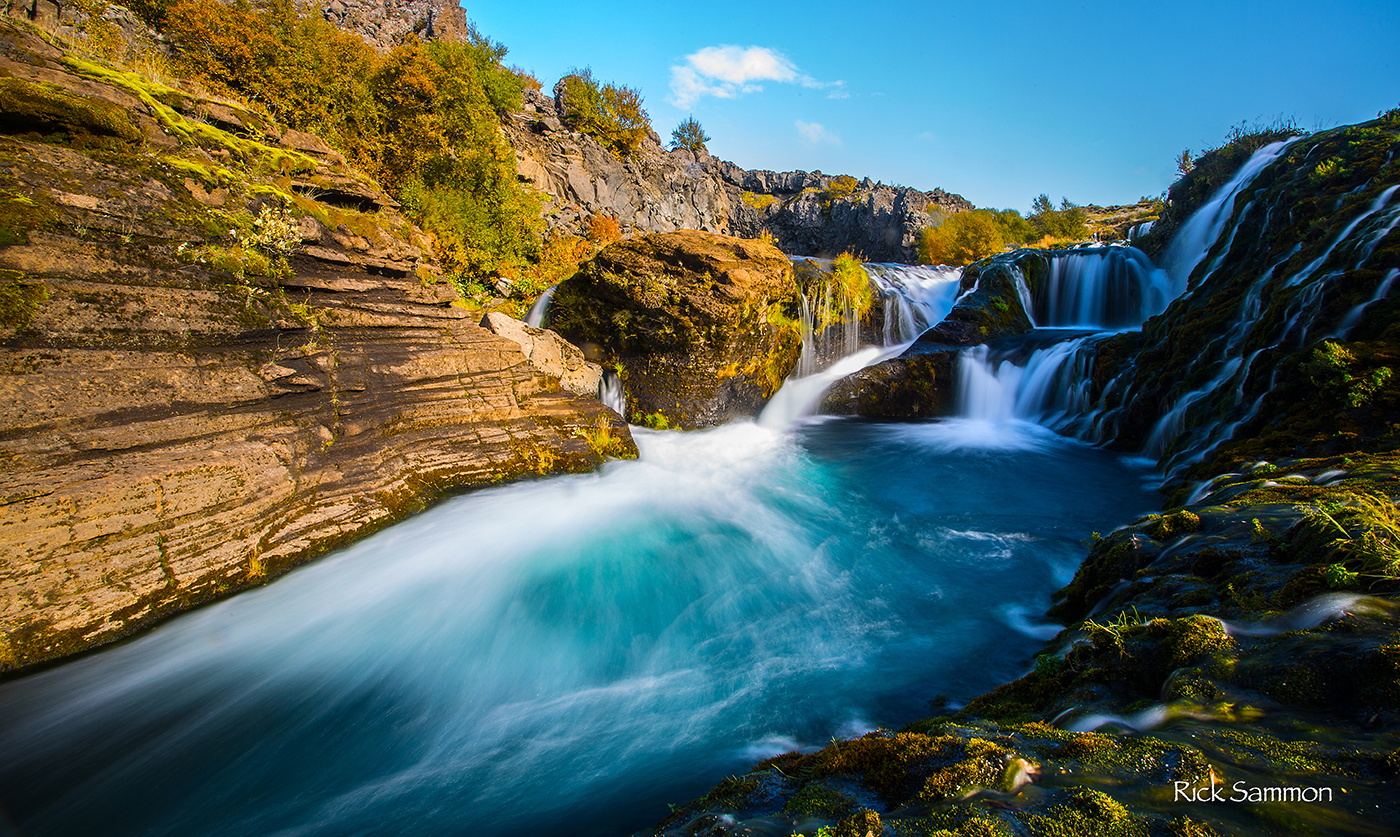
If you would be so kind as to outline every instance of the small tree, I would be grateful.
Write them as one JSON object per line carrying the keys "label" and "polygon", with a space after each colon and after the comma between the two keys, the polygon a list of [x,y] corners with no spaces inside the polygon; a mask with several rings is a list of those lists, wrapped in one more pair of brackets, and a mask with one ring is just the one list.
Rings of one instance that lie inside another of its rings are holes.
{"label": "small tree", "polygon": [[1191,151],[1187,147],[1179,156],[1176,161],[1177,170],[1179,174],[1183,176],[1191,172],[1194,167],[1194,163],[1191,156]]}
{"label": "small tree", "polygon": [[705,143],[711,139],[704,131],[700,123],[693,116],[689,116],[674,129],[671,135],[671,150],[685,149],[695,152],[706,151]]}

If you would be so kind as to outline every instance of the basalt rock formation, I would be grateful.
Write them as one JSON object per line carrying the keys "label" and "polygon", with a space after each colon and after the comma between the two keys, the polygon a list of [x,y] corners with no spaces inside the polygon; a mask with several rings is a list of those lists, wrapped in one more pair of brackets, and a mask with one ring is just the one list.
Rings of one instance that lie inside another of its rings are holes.
{"label": "basalt rock formation", "polygon": [[755,415],[795,365],[800,351],[800,332],[793,326],[799,297],[789,260],[768,243],[695,231],[641,235],[609,245],[572,278],[561,284],[552,298],[551,327],[619,373],[630,398],[630,419],[690,428],[713,426],[739,416]]}
{"label": "basalt rock formation", "polygon": [[700,151],[666,151],[653,133],[636,153],[620,160],[590,136],[570,129],[554,98],[535,93],[528,94],[525,113],[514,114],[504,128],[517,153],[517,170],[538,190],[552,198],[545,214],[551,228],[582,235],[588,216],[605,215],[617,220],[625,232],[662,232],[689,228],[755,239],[767,231],[784,252],[803,255],[833,255],[849,251],[869,261],[914,262],[921,229],[934,223],[935,216],[973,208],[963,197],[936,189],[928,192],[812,172],[749,171]]}
{"label": "basalt rock formation", "polygon": [[479,327],[438,273],[422,234],[405,222],[389,197],[313,136],[283,129],[232,102],[209,99],[64,55],[25,26],[0,21],[0,454],[4,475],[0,537],[0,668],[25,667],[109,642],[175,612],[258,583],[414,511],[447,489],[492,483],[524,474],[593,468],[604,455],[636,455],[624,424],[596,400],[575,397],[529,363],[516,343]]}

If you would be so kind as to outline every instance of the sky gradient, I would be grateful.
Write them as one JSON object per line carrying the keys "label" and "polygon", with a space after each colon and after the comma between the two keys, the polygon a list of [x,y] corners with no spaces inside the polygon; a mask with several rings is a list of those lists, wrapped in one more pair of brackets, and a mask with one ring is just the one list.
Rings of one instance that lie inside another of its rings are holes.
{"label": "sky gradient", "polygon": [[1220,144],[1233,124],[1290,117],[1307,130],[1363,121],[1400,104],[1400,3],[1395,0],[1341,0],[1328,4],[1296,2],[1035,2],[1015,0],[952,3],[885,0],[875,13],[857,13],[852,3],[812,2],[597,4],[484,0],[463,7],[482,33],[508,47],[506,62],[533,72],[547,88],[572,68],[591,67],[597,79],[638,88],[662,139],[689,114],[704,124],[711,153],[749,169],[815,170],[961,194],[976,205],[1027,211],[1038,193],[1101,205],[1128,203],[1163,192],[1176,176],[1175,159],[1185,147],[1196,153]]}

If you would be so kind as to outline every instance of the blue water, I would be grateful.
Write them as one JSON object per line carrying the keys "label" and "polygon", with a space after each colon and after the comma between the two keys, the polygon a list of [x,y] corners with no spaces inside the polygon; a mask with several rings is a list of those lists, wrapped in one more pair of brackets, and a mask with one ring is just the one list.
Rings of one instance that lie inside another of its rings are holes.
{"label": "blue water", "polygon": [[269,585],[173,620],[133,641],[0,687],[0,806],[23,835],[614,835],[646,827],[723,777],[769,755],[923,717],[936,694],[959,703],[1021,674],[1049,628],[1035,625],[1053,590],[1069,580],[1091,530],[1106,531],[1160,505],[1147,466],[1016,422],[995,425],[964,420],[913,425],[823,419],[780,432],[746,423],[695,433],[638,433],[642,460],[610,464],[597,474],[555,478],[462,495]]}

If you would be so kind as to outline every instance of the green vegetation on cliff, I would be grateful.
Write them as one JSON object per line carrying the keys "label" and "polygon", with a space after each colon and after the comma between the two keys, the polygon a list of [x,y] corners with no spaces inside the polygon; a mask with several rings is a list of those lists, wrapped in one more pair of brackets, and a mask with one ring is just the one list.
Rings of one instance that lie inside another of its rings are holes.
{"label": "green vegetation on cliff", "polygon": [[295,129],[316,134],[382,183],[402,203],[408,217],[428,230],[447,274],[465,291],[484,291],[489,277],[502,277],[510,287],[543,272],[550,275],[518,284],[517,295],[557,282],[556,267],[544,253],[537,198],[523,187],[516,176],[514,154],[498,129],[501,116],[521,107],[523,89],[534,81],[500,63],[507,49],[470,28],[466,40],[421,42],[412,36],[382,56],[354,35],[336,30],[318,14],[304,12],[289,0],[266,0],[228,5],[210,0],[175,0],[148,4],[138,9],[169,38],[175,52],[169,71],[245,102]]}
{"label": "green vegetation on cliff", "polygon": [[[571,72],[561,80],[560,100],[566,121],[573,127],[592,136],[616,155],[623,156],[636,152],[651,129],[648,113],[642,108],[642,96],[635,88],[596,81],[589,67]],[[693,130],[686,134],[687,148],[698,139]],[[706,138],[700,130],[698,142],[702,146]]]}

